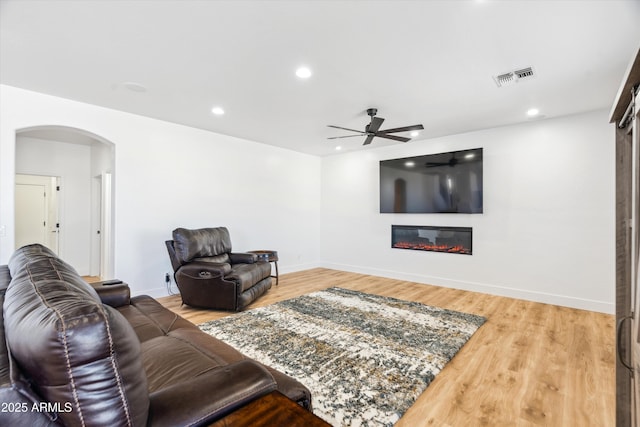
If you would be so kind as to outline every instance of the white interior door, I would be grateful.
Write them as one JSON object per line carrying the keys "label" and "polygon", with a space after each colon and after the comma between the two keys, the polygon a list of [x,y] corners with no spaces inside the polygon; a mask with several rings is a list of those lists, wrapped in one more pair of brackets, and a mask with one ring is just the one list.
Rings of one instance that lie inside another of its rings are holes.
{"label": "white interior door", "polygon": [[59,233],[57,185],[57,177],[17,174],[16,178],[15,195],[15,245],[16,249],[22,246],[35,243],[39,243],[48,247],[57,254],[58,250]]}
{"label": "white interior door", "polygon": [[16,232],[15,240],[16,244],[16,249],[28,244],[39,243],[46,246],[47,240],[47,229],[46,225],[47,213],[45,186],[41,185],[25,184],[16,184],[15,199],[15,204],[17,213],[15,222]]}

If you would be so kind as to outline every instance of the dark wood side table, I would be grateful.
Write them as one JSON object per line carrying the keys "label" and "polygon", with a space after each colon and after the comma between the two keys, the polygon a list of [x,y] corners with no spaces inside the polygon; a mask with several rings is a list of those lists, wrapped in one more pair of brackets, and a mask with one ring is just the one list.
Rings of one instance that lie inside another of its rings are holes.
{"label": "dark wood side table", "polygon": [[221,419],[213,423],[208,427],[272,427],[276,426],[297,427],[332,427],[328,423],[300,406],[277,391],[274,391],[251,402]]}
{"label": "dark wood side table", "polygon": [[279,276],[278,267],[278,260],[279,260],[277,251],[273,250],[256,250],[252,251],[249,251],[249,253],[253,253],[266,258],[268,262],[273,262],[275,265],[275,276],[272,275],[271,277],[276,278],[276,285],[278,285]]}

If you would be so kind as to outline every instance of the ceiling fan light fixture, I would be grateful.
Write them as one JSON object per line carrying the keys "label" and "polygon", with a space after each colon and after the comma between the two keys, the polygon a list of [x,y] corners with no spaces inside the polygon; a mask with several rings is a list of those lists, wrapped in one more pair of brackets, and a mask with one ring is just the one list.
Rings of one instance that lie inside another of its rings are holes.
{"label": "ceiling fan light fixture", "polygon": [[418,136],[419,136],[420,132],[418,131],[414,131],[410,133],[410,135],[413,139],[414,138]]}

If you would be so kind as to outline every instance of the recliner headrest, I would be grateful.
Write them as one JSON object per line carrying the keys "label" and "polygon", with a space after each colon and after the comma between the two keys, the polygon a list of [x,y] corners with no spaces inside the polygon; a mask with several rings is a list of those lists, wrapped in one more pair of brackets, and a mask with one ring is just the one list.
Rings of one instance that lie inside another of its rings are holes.
{"label": "recliner headrest", "polygon": [[230,236],[226,227],[217,227],[215,228],[205,228],[192,230],[183,228],[178,228],[173,231],[174,246],[177,257],[182,264],[189,262],[196,258],[217,256],[223,254],[232,252]]}

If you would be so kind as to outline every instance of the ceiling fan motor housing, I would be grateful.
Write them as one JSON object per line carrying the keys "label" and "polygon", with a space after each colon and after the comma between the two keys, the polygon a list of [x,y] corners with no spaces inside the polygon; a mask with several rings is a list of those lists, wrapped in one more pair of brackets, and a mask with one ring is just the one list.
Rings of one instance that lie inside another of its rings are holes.
{"label": "ceiling fan motor housing", "polygon": [[[369,108],[368,110],[367,108],[367,113],[371,118],[372,121],[375,116],[376,116],[377,112],[377,108]],[[371,122],[365,126],[365,133],[370,134],[371,134],[370,129]]]}

